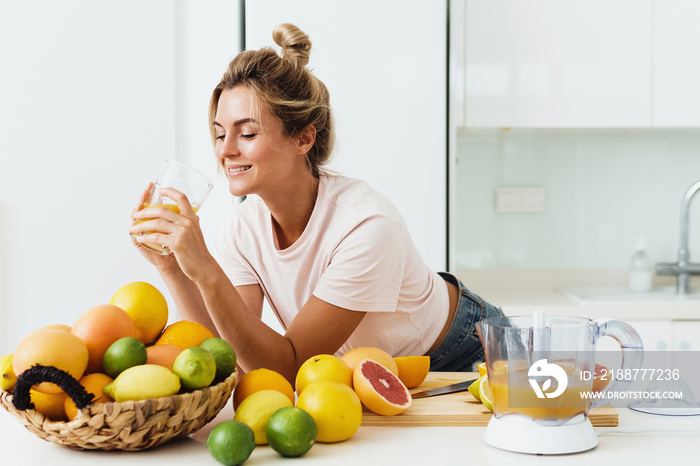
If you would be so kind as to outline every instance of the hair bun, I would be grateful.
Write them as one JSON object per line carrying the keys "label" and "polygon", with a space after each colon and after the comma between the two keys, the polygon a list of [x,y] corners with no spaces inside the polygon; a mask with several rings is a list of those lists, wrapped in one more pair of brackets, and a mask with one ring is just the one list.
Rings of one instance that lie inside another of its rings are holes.
{"label": "hair bun", "polygon": [[282,48],[282,57],[300,65],[305,67],[309,62],[309,58],[311,46],[311,42],[307,34],[293,24],[285,23],[276,27],[273,31],[273,41]]}

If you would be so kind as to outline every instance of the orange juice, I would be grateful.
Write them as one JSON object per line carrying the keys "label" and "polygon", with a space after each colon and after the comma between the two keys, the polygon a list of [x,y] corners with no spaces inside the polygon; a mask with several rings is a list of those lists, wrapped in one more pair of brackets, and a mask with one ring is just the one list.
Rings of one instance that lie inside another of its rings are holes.
{"label": "orange juice", "polygon": [[578,380],[571,372],[567,371],[568,379],[568,385],[562,394],[553,398],[538,398],[528,379],[527,370],[518,369],[511,372],[501,369],[489,375],[489,382],[493,397],[493,411],[497,416],[514,413],[521,414],[533,419],[554,421],[569,419],[578,414],[587,412],[590,400],[582,394],[591,390],[591,382]]}
{"label": "orange juice", "polygon": [[[180,210],[178,205],[174,204],[156,203],[144,203],[142,210],[151,207],[164,207],[171,210],[176,213],[180,215]],[[169,248],[159,245],[155,243],[144,243],[143,245],[148,248],[161,254],[169,254]],[[135,221],[135,224],[141,223],[153,219],[144,219]],[[192,205],[192,208],[195,213],[199,210],[199,206]],[[148,231],[148,234],[156,232],[154,231]]]}

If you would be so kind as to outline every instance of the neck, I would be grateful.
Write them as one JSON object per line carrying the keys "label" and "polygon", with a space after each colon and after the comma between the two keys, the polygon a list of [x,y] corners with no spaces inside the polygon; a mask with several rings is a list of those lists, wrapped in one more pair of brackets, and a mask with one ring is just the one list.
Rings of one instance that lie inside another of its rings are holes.
{"label": "neck", "polygon": [[281,189],[275,199],[263,199],[271,212],[273,225],[280,249],[286,249],[297,241],[305,229],[313,211],[317,197],[319,180],[310,174],[301,181],[293,180],[289,189]]}

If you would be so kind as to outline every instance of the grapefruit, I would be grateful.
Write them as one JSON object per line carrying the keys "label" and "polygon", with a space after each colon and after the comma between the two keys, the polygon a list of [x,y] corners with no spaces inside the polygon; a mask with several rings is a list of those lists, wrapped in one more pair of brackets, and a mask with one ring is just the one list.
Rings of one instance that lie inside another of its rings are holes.
{"label": "grapefruit", "polygon": [[359,347],[351,350],[344,354],[341,359],[347,363],[352,370],[364,359],[372,359],[384,366],[396,375],[399,375],[399,370],[397,364],[390,354],[381,349],[373,347]]}
{"label": "grapefruit", "polygon": [[147,364],[154,364],[166,367],[172,370],[173,364],[177,356],[184,350],[176,346],[163,344],[164,345],[157,345],[146,347],[147,355]]}
{"label": "grapefruit", "polygon": [[353,436],[360,426],[362,421],[362,406],[357,394],[346,384],[324,380],[318,380],[310,383],[306,389],[299,395],[296,406],[310,414],[313,418],[317,426],[317,441],[327,443],[340,442],[348,439]]}
{"label": "grapefruit", "polygon": [[328,354],[321,354],[312,357],[305,361],[299,369],[295,381],[295,386],[297,394],[301,394],[305,387],[315,380],[326,380],[345,384],[352,389],[352,369],[340,358],[336,356]]}
{"label": "grapefruit", "polygon": [[103,357],[107,349],[116,341],[124,337],[137,337],[136,328],[132,320],[124,310],[114,305],[108,304],[93,307],[80,316],[72,327],[71,332],[85,342],[89,352],[89,360],[86,370],[90,373],[103,372]]}
{"label": "grapefruit", "polygon": [[[18,376],[31,367],[36,364],[55,367],[68,373],[77,379],[81,378],[88,364],[88,349],[85,343],[77,336],[70,332],[57,329],[49,329],[32,332],[25,337],[16,348],[13,354],[12,362],[14,373]],[[34,387],[37,391],[50,394],[62,393],[61,388],[55,384],[48,382],[44,382]]]}
{"label": "grapefruit", "polygon": [[353,373],[354,388],[362,403],[370,410],[381,415],[397,415],[407,410],[411,405],[412,399],[408,390],[398,377],[382,365],[372,359],[367,359],[360,362],[356,367]]}
{"label": "grapefruit", "polygon": [[110,303],[121,308],[128,314],[135,324],[137,332],[137,338],[145,344],[155,341],[166,326],[169,316],[167,301],[160,291],[151,284],[143,282],[131,282],[118,289],[111,298]]}

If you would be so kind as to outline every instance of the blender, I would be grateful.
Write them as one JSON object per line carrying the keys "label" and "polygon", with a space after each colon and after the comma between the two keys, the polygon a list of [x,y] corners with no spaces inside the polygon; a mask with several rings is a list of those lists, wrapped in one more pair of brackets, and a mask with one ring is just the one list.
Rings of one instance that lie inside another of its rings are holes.
{"label": "blender", "polygon": [[[489,445],[509,451],[534,454],[565,454],[590,450],[598,444],[598,438],[588,417],[588,411],[607,402],[604,396],[594,397],[590,396],[594,389],[595,358],[597,341],[604,336],[612,337],[620,346],[620,369],[637,369],[641,366],[643,353],[641,338],[631,326],[619,320],[609,319],[592,320],[584,318],[557,316],[545,316],[543,312],[537,310],[532,317],[498,317],[485,319],[477,324],[477,331],[485,349],[488,380],[492,392],[493,415],[486,429],[484,440]],[[598,385],[595,390],[609,392],[620,388],[624,381],[611,380],[602,388]]]}

